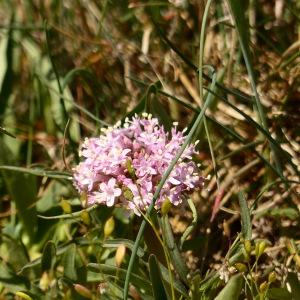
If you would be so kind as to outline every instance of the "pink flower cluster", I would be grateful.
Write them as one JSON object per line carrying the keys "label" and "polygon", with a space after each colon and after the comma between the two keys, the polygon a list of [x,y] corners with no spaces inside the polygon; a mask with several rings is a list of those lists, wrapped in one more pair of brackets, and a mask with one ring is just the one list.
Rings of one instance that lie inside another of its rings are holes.
{"label": "pink flower cluster", "polygon": [[[80,193],[86,193],[88,204],[104,204],[108,206],[121,205],[139,215],[141,211],[145,211],[151,202],[156,189],[159,182],[184,141],[183,133],[177,130],[177,123],[171,130],[171,134],[165,131],[156,118],[152,118],[151,115],[144,114],[141,118],[136,116],[130,120],[126,119],[124,125],[119,124],[103,130],[103,134],[98,137],[86,139],[79,154],[85,159],[74,169],[74,184]],[[192,160],[192,156],[197,153],[194,145],[190,145],[186,149],[172,171],[159,196],[156,203],[156,209],[160,208],[163,202],[167,200],[176,205],[182,202],[183,195],[190,193],[196,188],[203,186],[204,178],[200,176],[198,167]]]}

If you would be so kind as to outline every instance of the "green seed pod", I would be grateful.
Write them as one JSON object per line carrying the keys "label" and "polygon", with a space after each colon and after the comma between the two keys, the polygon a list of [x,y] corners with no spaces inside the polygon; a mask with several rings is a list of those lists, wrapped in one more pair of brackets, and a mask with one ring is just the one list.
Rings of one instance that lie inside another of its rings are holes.
{"label": "green seed pod", "polygon": [[261,284],[260,283],[259,290],[261,293],[267,292],[266,291],[268,288],[269,284],[265,281]]}
{"label": "green seed pod", "polygon": [[248,270],[247,266],[243,263],[236,263],[235,265],[234,263],[234,266],[239,272],[243,273],[247,271]]}
{"label": "green seed pod", "polygon": [[120,267],[124,259],[126,252],[126,246],[124,244],[120,244],[122,245],[119,245],[116,251],[115,258],[117,268],[118,267]]}
{"label": "green seed pod", "polygon": [[132,178],[135,178],[136,177],[134,169],[132,165],[131,159],[130,161],[129,158],[126,162],[126,167],[129,174]]}
{"label": "green seed pod", "polygon": [[111,217],[105,222],[104,229],[104,234],[105,238],[106,238],[111,235],[114,230],[115,226],[115,222],[113,216]]}
{"label": "green seed pod", "polygon": [[161,214],[164,215],[168,214],[169,210],[170,212],[171,206],[172,206],[169,198],[167,197],[162,204],[161,209]]}
{"label": "green seed pod", "polygon": [[86,298],[91,299],[92,299],[93,296],[89,289],[88,289],[85,287],[79,284],[73,284],[74,288],[78,294]]}
{"label": "green seed pod", "polygon": [[72,213],[72,208],[69,202],[70,201],[64,200],[66,199],[61,199],[60,204],[60,205],[62,208],[65,214],[68,214]]}
{"label": "green seed pod", "polygon": [[32,300],[32,298],[30,296],[23,292],[19,291],[17,293],[16,291],[16,296],[22,299],[28,300]]}
{"label": "green seed pod", "polygon": [[82,194],[81,192],[80,199],[80,200],[83,206],[85,207],[87,202],[87,193],[83,192]]}
{"label": "green seed pod", "polygon": [[277,278],[276,273],[275,271],[271,271],[273,272],[269,273],[268,278],[268,282],[270,283],[275,282]]}
{"label": "green seed pod", "polygon": [[244,248],[247,254],[250,255],[251,253],[252,248],[251,241],[249,240],[245,240],[244,243]]}
{"label": "green seed pod", "polygon": [[266,249],[266,242],[264,241],[260,241],[262,242],[257,243],[255,247],[255,254],[257,258],[257,259],[263,254],[265,249]]}
{"label": "green seed pod", "polygon": [[85,225],[90,225],[90,221],[91,223],[89,213],[85,210],[83,210],[80,214],[81,219]]}

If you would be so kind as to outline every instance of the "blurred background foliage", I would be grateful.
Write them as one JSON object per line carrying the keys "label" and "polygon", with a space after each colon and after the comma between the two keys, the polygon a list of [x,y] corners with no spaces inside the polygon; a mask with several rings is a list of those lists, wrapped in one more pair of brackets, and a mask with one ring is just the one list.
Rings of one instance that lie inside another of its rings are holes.
{"label": "blurred background foliage", "polygon": [[[296,0],[213,1],[208,12],[204,45],[199,42],[207,0],[175,0],[164,1],[68,0],[0,0],[0,223],[1,227],[0,266],[0,299],[122,299],[122,291],[131,249],[141,221],[139,217],[128,217],[122,209],[101,207],[82,209],[83,197],[77,194],[72,184],[72,168],[79,162],[78,151],[80,143],[85,137],[96,136],[102,127],[144,110],[153,113],[168,129],[175,120],[182,129],[190,125],[204,102],[199,91],[199,43],[203,46],[203,63],[213,67],[217,75],[218,84],[214,99],[207,113],[207,128],[200,127],[195,138],[200,139],[198,159],[204,176],[208,176],[206,188],[193,195],[194,208],[187,205],[171,209],[167,222],[173,229],[165,224],[162,235],[174,237],[176,255],[169,248],[174,278],[170,280],[161,248],[150,227],[146,231],[131,278],[130,299],[169,299],[173,287],[176,299],[285,299],[300,299],[299,269],[300,265],[299,207],[300,111],[299,101],[300,43],[300,3]],[[251,80],[255,83],[263,107],[266,125],[261,120]],[[204,88],[209,86],[208,73],[204,72]],[[248,51],[248,58],[242,50],[243,42]],[[245,244],[245,239],[251,240],[251,246]]]}

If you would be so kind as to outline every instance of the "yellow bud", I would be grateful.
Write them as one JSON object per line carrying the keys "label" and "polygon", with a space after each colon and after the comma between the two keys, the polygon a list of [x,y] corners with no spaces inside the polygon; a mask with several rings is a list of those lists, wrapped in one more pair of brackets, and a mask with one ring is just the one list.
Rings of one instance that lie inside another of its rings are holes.
{"label": "yellow bud", "polygon": [[50,282],[52,280],[50,280],[48,272],[43,272],[43,273],[39,282],[39,287],[44,291],[45,291],[49,288]]}
{"label": "yellow bud", "polygon": [[83,210],[80,214],[81,219],[85,225],[90,225],[90,218],[89,213],[85,210]]}
{"label": "yellow bud", "polygon": [[89,289],[88,289],[85,287],[79,284],[73,284],[74,288],[78,294],[86,298],[91,299],[92,299],[93,296]]}
{"label": "yellow bud", "polygon": [[60,206],[61,206],[65,214],[69,214],[72,213],[72,208],[70,204],[67,200],[63,199],[60,202]]}
{"label": "yellow bud", "polygon": [[244,248],[247,254],[250,255],[251,253],[252,246],[251,245],[251,241],[249,240],[245,240],[244,243]]}
{"label": "yellow bud", "polygon": [[171,204],[170,200],[167,196],[162,204],[161,209],[161,214],[164,215],[168,214],[169,210],[170,210],[172,205]]}
{"label": "yellow bud", "polygon": [[115,258],[117,268],[118,267],[120,267],[122,263],[126,253],[126,246],[124,244],[120,244],[122,245],[119,245],[116,251]]}
{"label": "yellow bud", "polygon": [[261,284],[260,283],[259,290],[262,294],[263,293],[268,289],[269,284],[265,281]]}
{"label": "yellow bud", "polygon": [[87,202],[87,194],[88,193],[85,192],[81,193],[80,197],[80,201],[81,201],[83,206],[85,207]]}
{"label": "yellow bud", "polygon": [[28,300],[32,300],[32,298],[30,296],[23,292],[19,291],[17,293],[16,291],[16,296],[22,299]]}
{"label": "yellow bud", "polygon": [[243,272],[242,273],[247,271],[248,270],[247,266],[243,263],[238,263],[234,264],[234,266],[239,272]]}
{"label": "yellow bud", "polygon": [[265,249],[266,249],[266,242],[264,241],[260,241],[262,242],[257,243],[255,249],[255,254],[257,258],[257,259],[263,254]]}
{"label": "yellow bud", "polygon": [[90,255],[94,254],[94,247],[91,245],[90,244],[87,248],[87,253]]}
{"label": "yellow bud", "polygon": [[104,229],[104,234],[105,238],[111,235],[114,230],[115,226],[115,222],[113,216],[111,217],[105,222]]}
{"label": "yellow bud", "polygon": [[268,278],[268,282],[271,283],[276,281],[277,275],[276,277],[276,272],[275,271],[271,271],[273,272],[269,273]]}

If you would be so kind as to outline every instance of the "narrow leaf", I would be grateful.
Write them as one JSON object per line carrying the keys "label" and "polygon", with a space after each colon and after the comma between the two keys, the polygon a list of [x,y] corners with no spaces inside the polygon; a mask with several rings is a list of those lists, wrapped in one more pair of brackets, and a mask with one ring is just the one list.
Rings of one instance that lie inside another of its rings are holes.
{"label": "narrow leaf", "polygon": [[[256,102],[256,106],[259,119],[261,124],[265,131],[269,132],[266,116],[262,103],[261,103],[259,95],[257,91],[256,84],[254,69],[251,60],[249,45],[249,36],[248,31],[249,27],[246,21],[245,12],[245,4],[243,1],[233,0],[228,0],[232,15],[233,16],[238,34],[240,44],[246,66],[249,76],[252,89]],[[273,152],[277,169],[283,177],[281,166],[276,149],[272,143],[269,144]]]}
{"label": "narrow leaf", "polygon": [[[28,174],[16,173],[11,171],[5,170],[0,168],[0,172],[2,172],[3,177],[9,193],[12,199],[16,205],[18,215],[20,218],[26,231],[31,238],[34,236],[36,227],[37,217],[35,205],[37,195],[37,191],[36,178]],[[10,150],[6,145],[0,137],[0,164],[7,163],[15,164],[13,155]]]}
{"label": "narrow leaf", "polygon": [[64,276],[71,280],[76,281],[77,279],[77,274],[75,265],[76,253],[76,246],[75,244],[71,244],[68,248],[68,249],[65,253],[63,259],[64,272]]}
{"label": "narrow leaf", "polygon": [[167,297],[162,280],[160,271],[157,260],[155,256],[156,255],[151,254],[149,258],[149,263],[150,277],[152,284],[153,293],[154,297],[155,300],[166,299],[167,299]]}
{"label": "narrow leaf", "polygon": [[249,209],[243,192],[241,190],[238,194],[239,201],[240,207],[241,213],[240,211],[241,216],[242,230],[243,236],[245,240],[251,240],[252,235],[251,224],[250,210]]}
{"label": "narrow leaf", "polygon": [[187,278],[188,272],[187,266],[185,264],[182,258],[178,248],[174,240],[174,238],[170,224],[167,215],[164,215],[161,219],[161,226],[165,242],[166,242],[170,255],[171,260],[174,267],[179,276],[180,276],[181,280],[187,284],[188,284]]}
{"label": "narrow leaf", "polygon": [[230,278],[226,285],[221,291],[215,299],[216,300],[238,300],[241,293],[243,287],[244,279],[241,274],[237,274]]}
{"label": "narrow leaf", "polygon": [[48,241],[43,251],[43,253],[41,261],[41,266],[42,272],[51,270],[53,268],[56,258],[56,249],[55,245],[53,241]]}
{"label": "narrow leaf", "polygon": [[[116,273],[122,281],[123,280],[124,280],[127,273],[127,270],[110,265],[93,263],[91,263],[87,265],[88,269],[94,272],[98,272],[104,274],[112,276],[116,276]],[[131,274],[132,284],[133,284],[137,287],[143,289],[148,293],[152,293],[152,290],[150,281],[143,277],[134,273]]]}
{"label": "narrow leaf", "polygon": [[[13,69],[12,70],[13,56],[13,40],[12,36],[14,31],[10,28],[7,32],[4,38],[1,38],[0,47],[0,66],[1,64],[0,73],[0,116],[4,113],[7,105],[8,99],[12,91]],[[10,24],[15,19],[12,16]]]}

